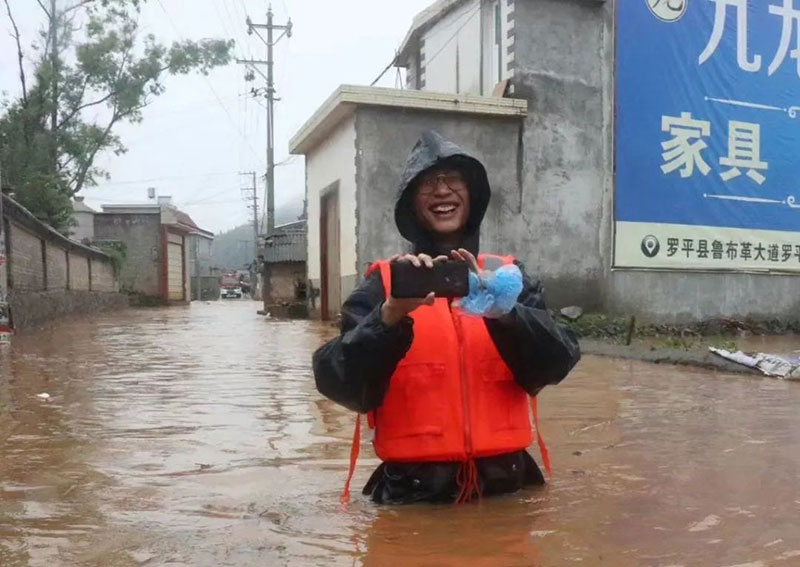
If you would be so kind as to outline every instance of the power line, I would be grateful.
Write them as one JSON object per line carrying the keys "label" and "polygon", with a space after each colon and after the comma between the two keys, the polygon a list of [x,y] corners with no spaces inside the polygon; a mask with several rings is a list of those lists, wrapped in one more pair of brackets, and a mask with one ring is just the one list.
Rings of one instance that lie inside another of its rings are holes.
{"label": "power line", "polygon": [[396,54],[395,56],[390,62],[378,76],[370,85],[370,86],[374,86],[388,71],[395,63],[396,59]]}
{"label": "power line", "polygon": [[[258,154],[246,138],[246,137],[239,129],[228,110],[222,102],[220,97],[207,76],[201,74],[202,77],[214,96],[219,106],[221,107],[234,129],[245,142],[254,155],[258,158]],[[171,26],[178,36],[183,40],[185,40],[185,38],[179,30],[173,20],[171,16],[163,4],[162,0],[157,0],[158,3],[168,20]]]}
{"label": "power line", "polygon": [[444,43],[435,54],[429,57],[427,55],[425,60],[426,66],[432,62],[436,57],[442,53],[444,49],[448,46],[453,39],[456,38],[459,33],[480,11],[480,2],[478,6],[470,15]]}
{"label": "power line", "polygon": [[231,171],[229,172],[216,172],[192,174],[176,176],[166,176],[150,178],[146,178],[135,180],[115,181],[101,184],[104,188],[106,186],[125,185],[131,185],[159,181],[181,179],[185,179],[199,177],[226,176],[227,175],[237,175],[238,171]]}
{"label": "power line", "polygon": [[[426,64],[428,64],[434,60],[450,43],[458,34],[480,11],[480,4],[470,15],[455,31],[445,42],[435,54],[430,57],[426,57]],[[397,52],[394,57],[390,62],[370,85],[373,86],[380,81],[380,80],[395,64],[397,57]]]}

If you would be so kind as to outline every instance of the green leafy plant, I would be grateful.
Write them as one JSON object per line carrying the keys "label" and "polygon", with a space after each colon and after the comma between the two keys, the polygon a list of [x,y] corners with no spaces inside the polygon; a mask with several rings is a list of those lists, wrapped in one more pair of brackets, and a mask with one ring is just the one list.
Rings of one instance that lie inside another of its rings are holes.
{"label": "green leafy plant", "polygon": [[141,122],[143,109],[165,92],[164,77],[198,72],[206,74],[215,67],[228,64],[232,56],[233,42],[213,39],[175,42],[170,45],[160,44],[152,34],[142,35],[138,18],[145,0],[73,0],[71,5],[38,2],[42,12],[42,27],[37,37],[25,48],[9,0],[2,0],[17,48],[19,96],[4,101],[0,107],[0,161],[4,185],[12,188],[15,198],[35,215],[64,233],[71,225],[71,198],[83,188],[95,185],[109,174],[96,165],[97,156],[108,151],[119,156],[127,150],[115,131],[120,124]]}

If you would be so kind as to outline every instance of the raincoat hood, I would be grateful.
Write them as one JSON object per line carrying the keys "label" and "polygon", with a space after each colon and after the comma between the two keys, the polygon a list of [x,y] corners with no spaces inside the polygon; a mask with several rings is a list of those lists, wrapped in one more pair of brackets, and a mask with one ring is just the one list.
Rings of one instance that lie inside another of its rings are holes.
{"label": "raincoat hood", "polygon": [[423,133],[410,153],[403,173],[395,207],[395,221],[400,234],[414,245],[414,253],[427,253],[433,255],[449,252],[438,249],[433,235],[420,225],[413,207],[413,199],[416,182],[424,173],[433,168],[445,167],[459,170],[466,180],[470,196],[470,211],[464,236],[462,246],[476,255],[479,251],[479,236],[480,226],[489,203],[491,192],[486,171],[482,163],[457,146],[434,131],[428,131]]}

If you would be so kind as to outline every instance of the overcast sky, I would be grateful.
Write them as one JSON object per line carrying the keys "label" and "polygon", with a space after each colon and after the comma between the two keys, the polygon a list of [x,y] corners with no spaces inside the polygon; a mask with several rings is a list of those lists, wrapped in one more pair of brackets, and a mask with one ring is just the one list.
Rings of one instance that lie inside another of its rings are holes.
{"label": "overcast sky", "polygon": [[[190,214],[200,226],[217,233],[246,222],[250,217],[240,189],[250,181],[237,172],[256,170],[263,177],[266,161],[264,99],[255,100],[245,95],[251,86],[244,81],[244,69],[238,64],[214,71],[210,76],[168,77],[166,92],[144,111],[143,124],[122,126],[117,130],[129,151],[123,156],[105,155],[97,163],[111,173],[110,181],[82,192],[88,204],[146,202],[147,187],[155,187],[160,195],[171,195],[177,205]],[[276,50],[275,80],[278,96],[282,99],[276,106],[276,163],[288,159],[288,140],[339,84],[369,85],[388,64],[407,31],[414,16],[433,0],[274,0],[275,23],[283,23],[290,16],[294,25],[292,39],[282,39]],[[142,13],[142,33],[153,33],[163,42],[211,37],[235,39],[237,57],[266,58],[266,48],[255,36],[246,35],[245,17],[248,13],[255,23],[265,21],[268,2],[259,0],[149,0]],[[0,89],[13,96],[19,93],[14,41],[7,32],[11,27],[4,8],[0,12]],[[292,199],[301,199],[304,192],[304,159],[298,156],[276,169],[276,205]],[[27,45],[42,24],[41,11],[35,0],[9,0]],[[392,69],[378,85],[395,87],[396,74]],[[259,182],[260,207],[263,203],[263,178]],[[69,6],[73,0],[57,0]]]}

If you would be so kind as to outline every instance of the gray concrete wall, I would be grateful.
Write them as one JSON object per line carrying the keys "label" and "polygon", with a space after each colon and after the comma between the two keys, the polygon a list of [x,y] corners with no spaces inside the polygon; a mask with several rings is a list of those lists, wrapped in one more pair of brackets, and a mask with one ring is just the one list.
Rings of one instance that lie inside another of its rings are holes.
{"label": "gray concrete wall", "polygon": [[97,213],[95,217],[95,238],[122,241],[126,246],[126,257],[120,275],[120,284],[123,291],[136,292],[150,296],[158,296],[162,295],[160,275],[160,269],[162,252],[161,241],[161,222],[159,214]]}
{"label": "gray concrete wall", "polygon": [[[513,118],[496,118],[437,112],[368,107],[359,107],[356,116],[356,145],[358,149],[356,161],[357,209],[357,262],[362,274],[372,261],[409,250],[409,244],[398,234],[394,221],[394,204],[400,178],[408,155],[423,131],[431,128],[457,143],[484,163],[493,191],[491,202],[482,226],[481,249],[487,252],[512,253],[524,259],[529,255],[519,243],[521,193],[517,169],[521,120]],[[391,135],[387,135],[387,124],[391,124]]]}
{"label": "gray concrete wall", "polygon": [[761,320],[776,319],[786,321],[800,321],[800,277],[787,275],[656,272],[632,271],[616,271],[611,274],[610,285],[609,310],[616,313],[637,315],[639,322],[654,322],[682,323],[719,317],[750,318]]}
{"label": "gray concrete wall", "polygon": [[270,283],[269,287],[270,291],[270,296],[267,300],[267,304],[294,302],[297,300],[296,295],[296,283],[305,281],[306,275],[306,269],[305,262],[290,262],[278,262],[269,264]]}
{"label": "gray concrete wall", "polygon": [[584,0],[527,0],[515,2],[516,35],[515,42],[514,97],[527,99],[529,104],[523,139],[524,160],[522,170],[523,200],[521,244],[531,265],[537,267],[545,283],[552,304],[578,303],[588,308],[602,308],[606,302],[606,278],[610,264],[612,219],[610,131],[612,100],[611,64],[613,55],[612,28],[613,3],[588,2]]}

